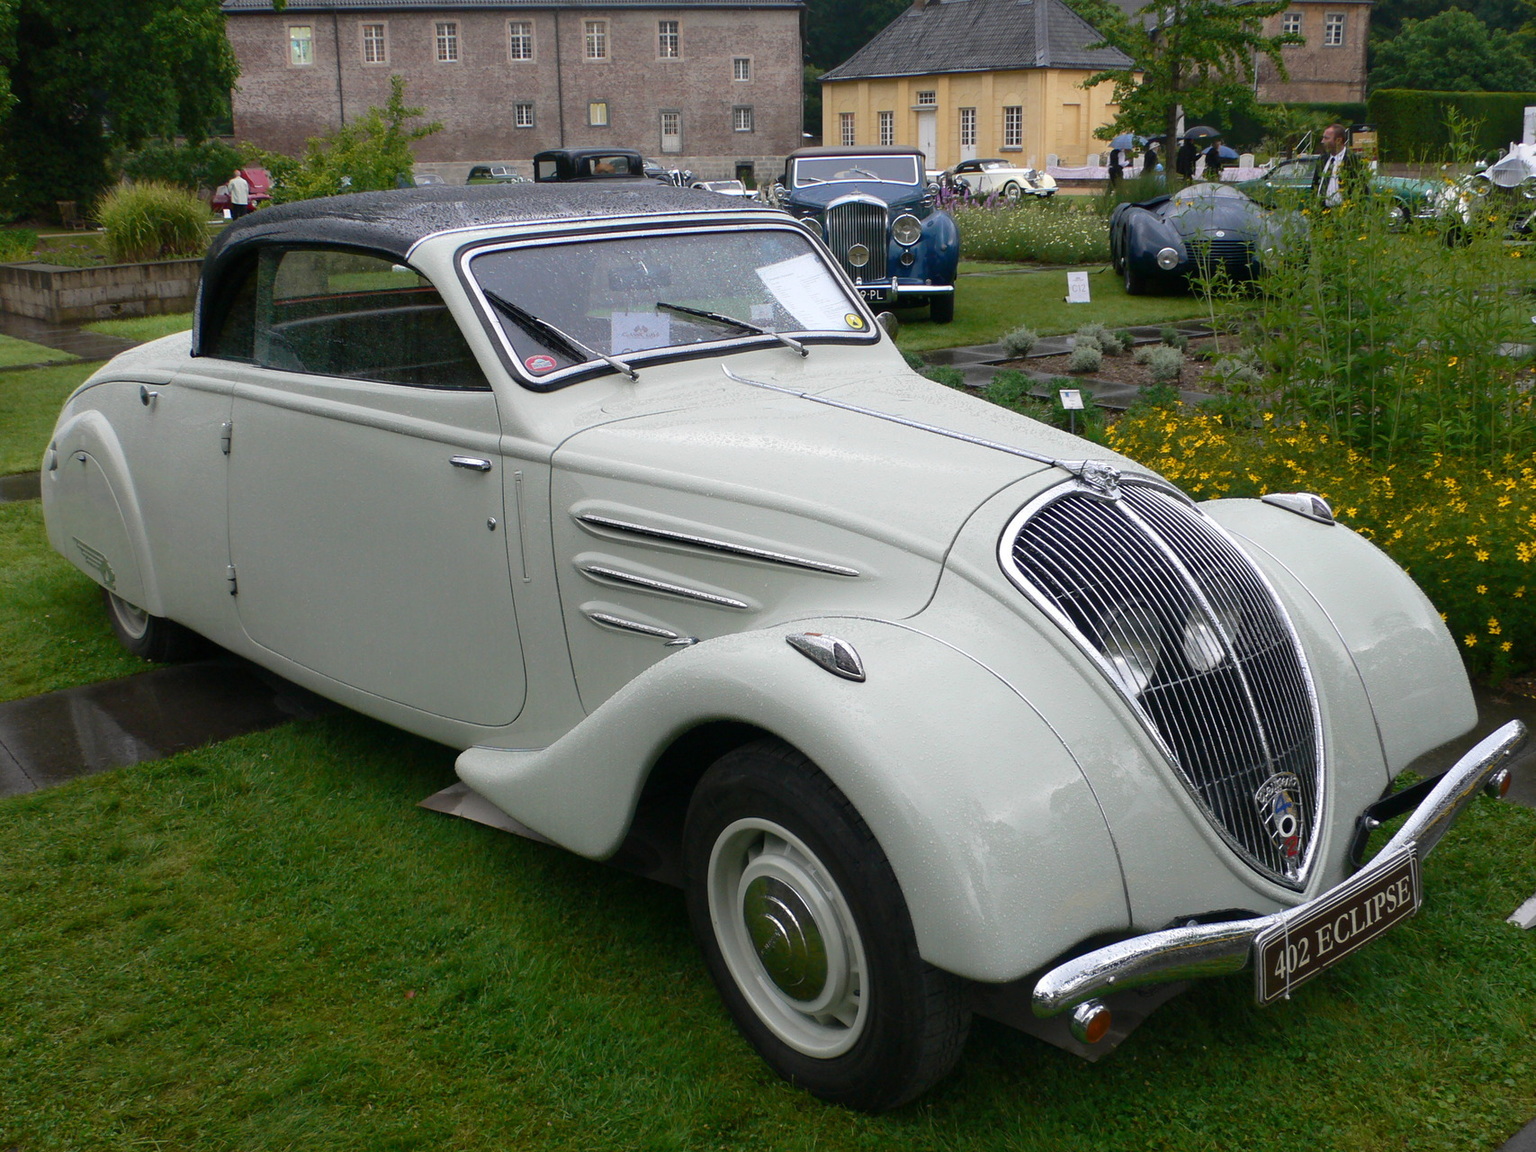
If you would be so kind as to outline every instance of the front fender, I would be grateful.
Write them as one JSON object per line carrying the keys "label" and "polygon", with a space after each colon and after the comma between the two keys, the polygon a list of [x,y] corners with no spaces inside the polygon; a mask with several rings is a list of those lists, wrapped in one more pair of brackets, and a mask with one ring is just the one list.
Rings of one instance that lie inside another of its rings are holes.
{"label": "front fender", "polygon": [[[775,734],[810,757],[855,805],[889,858],[910,910],[921,955],[936,966],[984,982],[1013,980],[1094,933],[1124,931],[1131,921],[1120,864],[1102,813],[1074,759],[1047,723],[1000,678],[957,649],[900,625],[863,619],[835,618],[718,638],[675,653],[629,683],[554,745],[537,751],[473,747],[459,756],[457,770],[467,784],[525,825],[585,856],[602,858],[616,851],[624,836],[649,769],[673,740],[699,723],[714,720],[744,721]],[[785,644],[786,633],[805,630],[833,633],[857,648],[868,674],[862,684],[833,677]]]}
{"label": "front fender", "polygon": [[900,264],[902,248],[893,239],[888,242],[888,267],[899,280],[951,286],[957,278],[960,247],[958,228],[953,219],[947,212],[935,211],[922,220],[922,236],[915,248],[916,259],[910,267]]}

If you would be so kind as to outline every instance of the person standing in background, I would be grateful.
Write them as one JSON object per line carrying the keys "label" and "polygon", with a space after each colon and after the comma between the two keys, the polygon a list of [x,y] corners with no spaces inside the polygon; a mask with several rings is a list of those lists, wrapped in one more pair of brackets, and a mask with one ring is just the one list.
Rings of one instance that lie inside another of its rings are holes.
{"label": "person standing in background", "polygon": [[250,185],[239,169],[236,169],[228,184],[228,189],[230,204],[230,214],[232,219],[237,219],[247,214],[250,210]]}

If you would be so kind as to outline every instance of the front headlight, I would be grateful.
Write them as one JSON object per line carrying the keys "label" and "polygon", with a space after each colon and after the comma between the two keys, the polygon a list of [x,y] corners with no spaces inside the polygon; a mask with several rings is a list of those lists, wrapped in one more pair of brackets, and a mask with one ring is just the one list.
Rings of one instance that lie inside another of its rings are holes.
{"label": "front headlight", "polygon": [[1099,627],[1102,652],[1119,684],[1132,696],[1139,696],[1153,680],[1161,654],[1161,628],[1156,615],[1150,607],[1138,601],[1130,601],[1109,610]]}
{"label": "front headlight", "polygon": [[1158,252],[1156,258],[1157,266],[1166,271],[1170,271],[1177,267],[1179,260],[1178,252],[1170,247],[1165,247]]}
{"label": "front headlight", "polygon": [[907,247],[916,244],[921,237],[921,223],[916,217],[910,214],[904,214],[897,217],[892,224],[892,234],[898,244]]}

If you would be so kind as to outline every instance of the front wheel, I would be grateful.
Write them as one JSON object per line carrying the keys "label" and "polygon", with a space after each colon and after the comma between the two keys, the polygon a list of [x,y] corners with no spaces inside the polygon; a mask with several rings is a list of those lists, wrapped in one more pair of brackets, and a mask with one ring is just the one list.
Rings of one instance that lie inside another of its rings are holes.
{"label": "front wheel", "polygon": [[1128,256],[1122,256],[1124,286],[1127,295],[1144,295],[1148,290],[1148,281],[1145,275],[1134,268]]}
{"label": "front wheel", "polygon": [[109,620],[120,643],[132,654],[150,662],[176,662],[194,658],[202,652],[205,644],[198,635],[171,620],[155,616],[123,599],[104,587],[102,593]]}
{"label": "front wheel", "polygon": [[953,293],[940,296],[935,296],[930,299],[930,318],[934,323],[947,324],[953,322],[955,307],[955,301]]}
{"label": "front wheel", "polygon": [[828,1101],[867,1112],[882,1112],[913,1099],[950,1071],[963,1047],[970,1019],[959,980],[922,961],[902,894],[886,857],[850,801],[804,757],[782,744],[765,742],[739,748],[718,760],[701,779],[690,805],[685,832],[689,917],[716,986],[739,1029],[778,1075]]}
{"label": "front wheel", "polygon": [[1022,187],[1016,182],[1010,181],[1004,185],[1001,192],[1002,198],[1007,202],[1011,204],[1017,203],[1022,197]]}

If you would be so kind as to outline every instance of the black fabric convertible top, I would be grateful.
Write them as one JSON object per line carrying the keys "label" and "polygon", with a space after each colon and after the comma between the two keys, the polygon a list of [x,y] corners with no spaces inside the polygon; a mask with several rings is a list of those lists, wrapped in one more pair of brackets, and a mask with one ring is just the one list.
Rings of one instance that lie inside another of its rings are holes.
{"label": "black fabric convertible top", "polygon": [[314,199],[261,209],[227,225],[213,242],[204,261],[195,307],[192,355],[200,355],[205,324],[220,301],[222,282],[231,271],[264,246],[344,246],[402,258],[421,238],[448,230],[496,225],[656,214],[737,213],[752,209],[739,198],[638,180],[617,182],[459,186],[435,185]]}

